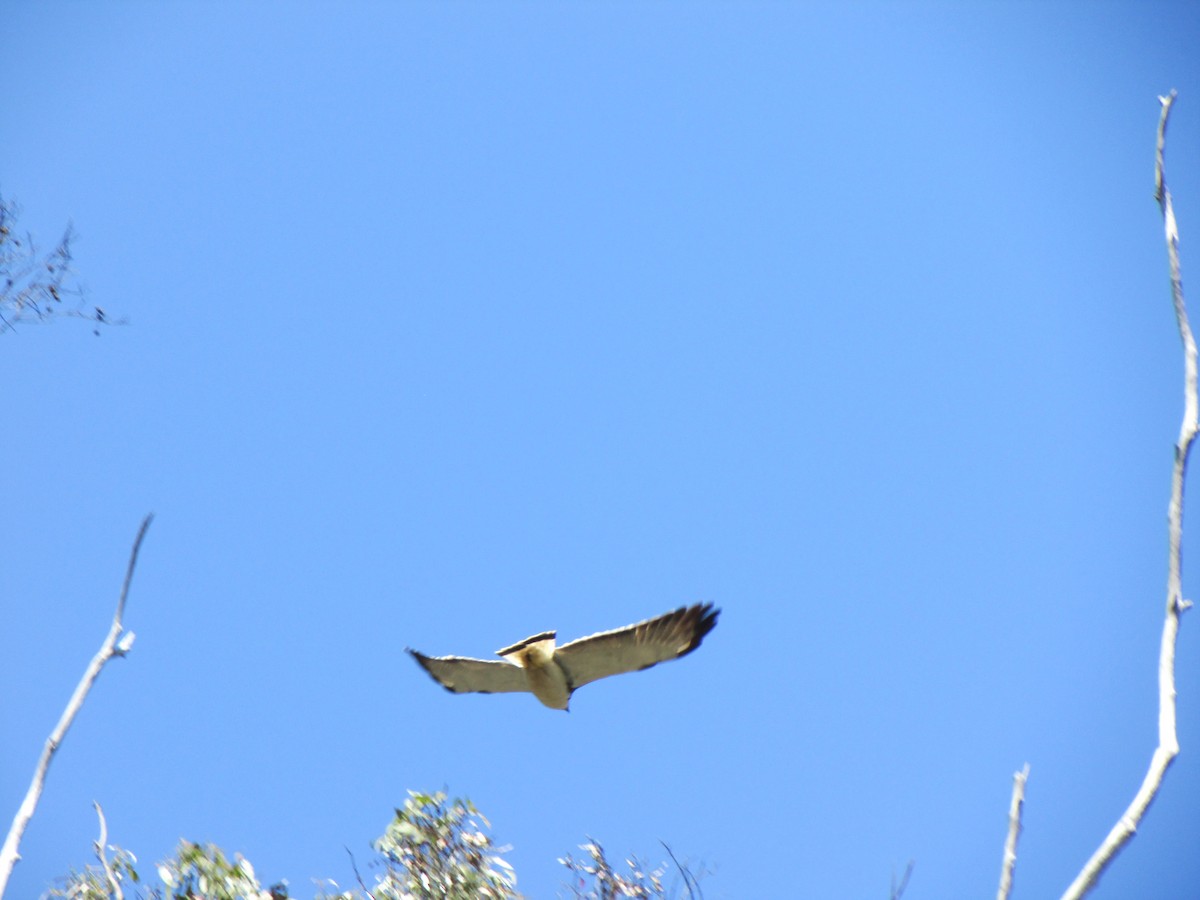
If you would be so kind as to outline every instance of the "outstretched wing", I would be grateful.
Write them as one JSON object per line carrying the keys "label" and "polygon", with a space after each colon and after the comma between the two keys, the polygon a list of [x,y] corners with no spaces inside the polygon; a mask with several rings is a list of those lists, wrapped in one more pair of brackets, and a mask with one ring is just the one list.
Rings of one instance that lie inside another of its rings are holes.
{"label": "outstretched wing", "polygon": [[445,657],[429,657],[409,648],[407,651],[427,673],[448,690],[458,693],[471,692],[492,693],[529,691],[524,671],[518,666],[505,662],[451,656]]}
{"label": "outstretched wing", "polygon": [[565,670],[571,690],[604,677],[644,669],[663,661],[679,658],[694,650],[715,626],[719,611],[710,604],[699,604],[689,607],[682,607],[670,613],[626,627],[596,634],[576,640],[557,648],[555,658]]}

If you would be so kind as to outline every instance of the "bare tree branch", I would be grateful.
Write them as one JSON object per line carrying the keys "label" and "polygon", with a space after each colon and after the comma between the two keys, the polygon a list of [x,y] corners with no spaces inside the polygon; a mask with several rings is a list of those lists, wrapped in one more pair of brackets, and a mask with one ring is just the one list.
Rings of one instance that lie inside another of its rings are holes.
{"label": "bare tree branch", "polygon": [[1004,849],[1001,876],[996,900],[1007,900],[1012,890],[1013,873],[1015,868],[1017,843],[1022,826],[1021,819],[1024,800],[1024,791],[1029,772],[1028,762],[1021,771],[1014,773],[1012,797],[1010,805],[1009,827]]}
{"label": "bare tree branch", "polygon": [[99,335],[99,325],[123,325],[129,322],[124,318],[114,320],[99,306],[87,306],[85,290],[78,280],[73,264],[72,247],[76,234],[69,223],[60,241],[48,253],[40,250],[31,234],[18,232],[17,223],[21,209],[16,202],[0,196],[0,335],[17,329],[18,325],[46,322],[65,316],[87,320],[95,325],[93,333]]}
{"label": "bare tree branch", "polygon": [[343,846],[350,858],[354,875],[360,887],[366,896],[371,900],[375,900],[374,894],[368,889],[360,874],[356,864],[355,857],[348,847]]}
{"label": "bare tree branch", "polygon": [[914,866],[914,861],[910,860],[907,864],[904,872],[898,882],[893,871],[891,888],[889,896],[890,900],[900,900],[908,886]]}
{"label": "bare tree branch", "polygon": [[660,842],[681,874],[687,894],[688,898],[695,898],[698,900],[703,896],[697,879],[685,866],[681,864],[673,852],[670,846],[664,841]]}
{"label": "bare tree branch", "polygon": [[1176,727],[1176,698],[1174,660],[1181,615],[1192,603],[1183,599],[1181,580],[1181,544],[1184,488],[1187,460],[1198,429],[1197,346],[1189,323],[1184,299],[1178,251],[1178,233],[1171,197],[1165,182],[1163,158],[1167,120],[1177,93],[1173,90],[1167,97],[1158,97],[1162,107],[1157,137],[1156,162],[1156,197],[1163,216],[1175,313],[1184,351],[1185,373],[1185,410],[1175,451],[1168,516],[1169,546],[1166,609],[1159,656],[1159,706],[1158,743],[1143,781],[1133,800],[1063,896],[1064,900],[1081,898],[1094,887],[1103,872],[1133,835],[1147,809],[1158,793],[1167,770],[1179,751]]}
{"label": "bare tree branch", "polygon": [[122,621],[128,592],[142,541],[153,518],[152,514],[146,516],[139,529],[132,548],[120,597],[111,627],[100,649],[91,661],[58,722],[45,744],[36,766],[31,785],[16,815],[0,853],[0,899],[4,896],[12,870],[19,859],[19,844],[25,830],[37,807],[51,760],[58,749],[104,665],[114,656],[123,656],[132,644],[133,632],[125,633]]}
{"label": "bare tree branch", "polygon": [[100,825],[100,834],[98,839],[95,843],[96,854],[102,866],[110,888],[110,894],[117,900],[124,900],[123,893],[120,884],[107,859],[105,849],[107,842],[107,826],[103,811],[97,800],[93,804],[98,816]]}

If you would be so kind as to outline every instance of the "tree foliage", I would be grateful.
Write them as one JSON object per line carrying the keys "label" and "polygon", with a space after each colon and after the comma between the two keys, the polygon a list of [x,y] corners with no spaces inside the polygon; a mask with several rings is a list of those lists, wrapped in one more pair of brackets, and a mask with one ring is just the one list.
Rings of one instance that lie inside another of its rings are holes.
{"label": "tree foliage", "polygon": [[[587,853],[588,859],[576,859],[569,854],[558,860],[573,876],[567,886],[576,900],[616,900],[620,898],[635,898],[639,900],[649,900],[668,897],[662,880],[669,868],[664,864],[649,870],[645,864],[635,856],[625,859],[629,872],[625,874],[615,871],[600,843],[591,839],[578,847]],[[692,896],[689,884],[687,896]]]}
{"label": "tree foliage", "polygon": [[[357,873],[358,885],[345,889],[332,880],[319,882],[315,900],[519,900],[516,874],[502,855],[510,848],[497,846],[488,832],[492,825],[467,799],[449,798],[445,792],[425,793],[412,792],[373,847],[378,856],[369,863],[377,872],[370,888]],[[156,865],[156,884],[146,884],[137,870],[136,856],[116,846],[96,847],[99,864],[72,871],[44,896],[44,900],[278,900],[292,900],[286,881],[263,888],[250,862],[238,853],[230,859],[219,847],[182,841],[173,857]],[[684,866],[678,866],[683,892],[667,890],[663,882],[669,868],[665,863],[651,870],[634,856],[626,860],[629,872],[618,872],[608,860],[600,843],[592,840],[581,846],[588,858],[577,860],[568,855],[558,860],[572,874],[566,888],[576,900],[700,898],[695,876]]]}
{"label": "tree foliage", "polygon": [[107,900],[111,897],[120,895],[122,891],[121,885],[127,882],[138,883],[140,878],[135,868],[137,860],[133,854],[117,847],[108,847],[114,854],[113,859],[107,862],[107,869],[99,865],[90,865],[81,870],[72,869],[70,873],[62,879],[62,886],[53,888],[45,894],[45,898],[65,898],[69,900]]}
{"label": "tree foliage", "polygon": [[[157,865],[157,874],[162,886],[141,886],[142,880],[135,866],[138,859],[131,853],[116,846],[108,848],[114,853],[112,861],[73,872],[63,880],[64,884],[49,891],[44,897],[68,900],[107,900],[114,897],[134,896],[151,900],[276,900],[287,900],[287,887],[279,884],[263,890],[250,862],[237,853],[231,862],[221,849],[211,844],[201,845],[184,840],[180,843],[175,856]],[[124,894],[128,887],[136,888],[137,894]]]}
{"label": "tree foliage", "polygon": [[374,847],[381,856],[385,872],[373,894],[377,900],[434,900],[441,897],[450,900],[504,900],[521,896],[515,891],[516,877],[509,863],[500,855],[509,848],[497,848],[482,826],[491,827],[469,800],[457,799],[450,801],[445,793],[423,794],[410,792],[410,796]]}

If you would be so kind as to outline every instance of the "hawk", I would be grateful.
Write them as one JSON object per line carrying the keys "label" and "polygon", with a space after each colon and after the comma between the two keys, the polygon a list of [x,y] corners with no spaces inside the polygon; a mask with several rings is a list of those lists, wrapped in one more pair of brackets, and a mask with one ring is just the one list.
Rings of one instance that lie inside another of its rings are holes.
{"label": "hawk", "polygon": [[697,604],[625,627],[595,634],[555,647],[556,631],[539,633],[496,652],[505,661],[494,661],[452,656],[430,657],[406,648],[421,667],[447,690],[457,693],[532,692],[539,701],[553,709],[567,710],[571,695],[577,688],[604,677],[646,669],[660,662],[679,658],[696,649],[715,626],[719,611],[710,604]]}

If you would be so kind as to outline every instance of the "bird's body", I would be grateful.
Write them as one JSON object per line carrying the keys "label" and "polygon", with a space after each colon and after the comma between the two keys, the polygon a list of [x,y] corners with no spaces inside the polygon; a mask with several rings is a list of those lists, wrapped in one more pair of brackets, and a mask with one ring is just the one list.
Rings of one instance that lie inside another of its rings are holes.
{"label": "bird's body", "polygon": [[623,628],[596,634],[556,647],[556,632],[543,632],[498,651],[504,662],[458,657],[429,657],[410,649],[409,653],[437,681],[452,692],[530,692],[549,708],[567,710],[573,690],[600,678],[639,670],[691,653],[714,626],[719,612],[709,604],[696,604]]}

